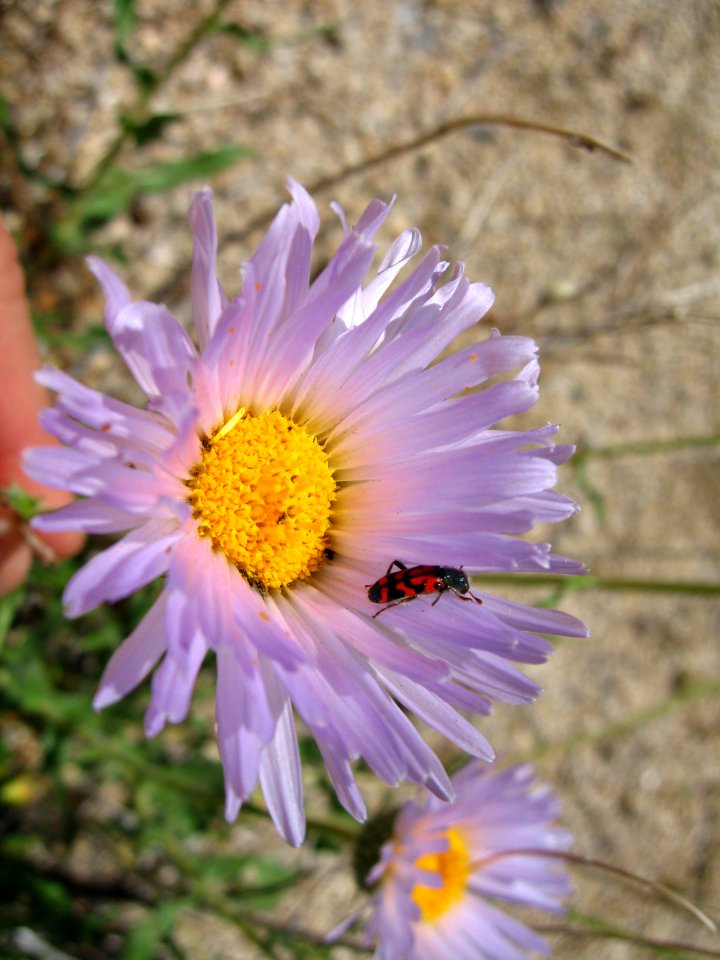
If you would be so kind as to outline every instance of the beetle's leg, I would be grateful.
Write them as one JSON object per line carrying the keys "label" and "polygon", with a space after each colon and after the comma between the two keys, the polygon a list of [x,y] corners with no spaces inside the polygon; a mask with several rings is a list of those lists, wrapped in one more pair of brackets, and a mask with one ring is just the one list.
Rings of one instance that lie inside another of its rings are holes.
{"label": "beetle's leg", "polygon": [[[394,566],[396,566],[401,570],[406,570],[407,568],[405,564],[398,560],[394,560],[389,566],[386,572],[385,577],[386,578],[390,575]],[[364,589],[367,589],[374,584],[366,584]]]}
{"label": "beetle's leg", "polygon": [[373,619],[377,617],[382,613],[391,608],[410,601],[417,599],[416,595],[401,598],[390,603],[383,607],[372,615]]}
{"label": "beetle's leg", "polygon": [[477,597],[471,593],[465,594],[461,594],[454,591],[458,598],[464,601],[473,601],[480,605],[482,605],[483,602],[481,598]]}

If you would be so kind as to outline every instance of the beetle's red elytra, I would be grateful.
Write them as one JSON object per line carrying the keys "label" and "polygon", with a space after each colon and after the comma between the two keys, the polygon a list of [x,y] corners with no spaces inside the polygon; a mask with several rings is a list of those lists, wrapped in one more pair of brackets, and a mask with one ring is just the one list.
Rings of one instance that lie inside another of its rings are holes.
{"label": "beetle's red elytra", "polygon": [[438,594],[432,605],[438,602],[443,593],[450,591],[462,600],[482,604],[482,600],[471,593],[467,576],[461,568],[446,567],[437,565],[417,565],[409,567],[395,559],[389,566],[385,575],[368,587],[368,599],[373,603],[386,605],[382,609],[373,614],[373,619],[386,610],[415,599],[419,596],[434,593]]}

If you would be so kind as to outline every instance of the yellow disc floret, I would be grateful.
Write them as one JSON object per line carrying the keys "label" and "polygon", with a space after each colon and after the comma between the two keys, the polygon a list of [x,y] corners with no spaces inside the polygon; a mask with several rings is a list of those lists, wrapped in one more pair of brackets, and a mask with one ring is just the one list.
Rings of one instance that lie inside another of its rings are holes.
{"label": "yellow disc floret", "polygon": [[445,834],[449,843],[449,850],[439,853],[425,854],[417,859],[416,866],[424,870],[438,873],[443,881],[441,887],[431,887],[421,884],[416,884],[412,892],[412,898],[421,911],[423,921],[434,922],[444,915],[449,909],[461,900],[465,892],[470,874],[470,859],[467,845],[461,834],[457,830],[450,828]]}
{"label": "yellow disc floret", "polygon": [[203,455],[187,482],[190,492],[189,498],[200,536],[208,536],[250,582],[263,589],[280,588],[312,573],[321,564],[326,551],[332,504],[336,495],[336,487],[326,454],[316,438],[299,425],[276,410],[256,415],[240,409],[203,444]]}

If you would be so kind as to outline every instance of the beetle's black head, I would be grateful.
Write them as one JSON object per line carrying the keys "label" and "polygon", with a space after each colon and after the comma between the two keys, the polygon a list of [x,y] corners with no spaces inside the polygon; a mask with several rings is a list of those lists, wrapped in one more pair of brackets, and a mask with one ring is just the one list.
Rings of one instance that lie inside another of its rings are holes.
{"label": "beetle's black head", "polygon": [[459,594],[465,594],[469,592],[470,587],[468,579],[463,570],[458,568],[452,568],[442,567],[441,578],[445,588]]}

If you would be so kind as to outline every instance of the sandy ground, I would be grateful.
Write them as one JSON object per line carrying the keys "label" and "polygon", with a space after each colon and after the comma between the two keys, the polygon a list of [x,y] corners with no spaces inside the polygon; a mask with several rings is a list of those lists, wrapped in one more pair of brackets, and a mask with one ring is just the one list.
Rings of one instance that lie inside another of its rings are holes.
{"label": "sandy ground", "polygon": [[[340,231],[327,203],[338,198],[352,219],[373,195],[400,195],[383,240],[415,224],[427,243],[442,242],[497,294],[490,321],[504,332],[521,332],[538,338],[543,363],[542,400],[525,422],[562,421],[564,439],[594,448],[719,434],[718,351],[720,344],[720,169],[720,7],[714,2],[529,0],[416,0],[354,3],[349,0],[249,0],[227,4],[223,16],[269,38],[267,51],[251,50],[229,36],[211,36],[182,64],[152,103],[154,108],[182,114],[161,142],[140,154],[124,149],[121,162],[134,166],[236,141],[249,144],[256,155],[215,178],[224,281],[234,289],[237,266],[260,234],[247,227],[282,201],[288,174],[309,185],[464,115],[511,114],[582,131],[629,154],[631,165],[547,135],[489,125],[457,131],[346,178],[316,194],[325,222],[320,256],[336,242]],[[541,773],[558,789],[579,850],[657,879],[720,915],[720,733],[718,603],[690,594],[599,590],[572,594],[562,604],[592,625],[593,639],[563,643],[550,663],[535,672],[547,692],[531,710],[501,709],[483,728],[494,744],[512,756],[535,756]],[[583,503],[582,514],[551,534],[557,550],[582,559],[601,578],[689,582],[718,580],[718,446],[681,449],[667,448],[588,461],[587,480],[605,504],[601,518],[572,469],[565,468],[561,487]],[[82,184],[112,140],[114,113],[134,95],[124,72],[112,59],[108,7],[88,0],[29,0],[5,5],[0,77],[28,159]],[[162,294],[172,308],[187,315],[183,278],[189,250],[186,188],[144,200],[132,219],[121,217],[99,235],[99,243],[123,242],[131,260],[123,274],[137,295]],[[720,946],[695,920],[609,879],[577,875],[576,907],[647,935]],[[210,4],[142,2],[133,51],[147,63],[162,64]],[[97,320],[101,303],[77,260],[36,281],[35,297],[74,302],[78,325]],[[351,888],[343,874],[323,875],[292,914],[320,929],[341,917]],[[197,959],[251,955],[216,924],[188,917],[184,939]],[[556,937],[556,956],[613,960],[650,955],[627,944]],[[36,214],[37,192],[16,178],[1,193],[10,224],[26,236]],[[97,376],[103,357],[59,357],[83,376]]]}

